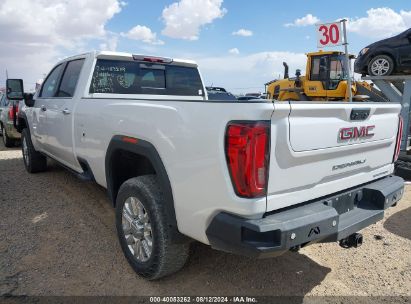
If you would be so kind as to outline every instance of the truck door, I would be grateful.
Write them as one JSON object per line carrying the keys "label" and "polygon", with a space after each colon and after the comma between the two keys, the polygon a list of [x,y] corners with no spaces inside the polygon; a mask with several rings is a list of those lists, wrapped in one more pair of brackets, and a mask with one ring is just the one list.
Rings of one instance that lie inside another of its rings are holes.
{"label": "truck door", "polygon": [[74,154],[73,143],[73,122],[74,122],[72,113],[74,108],[75,99],[73,98],[75,94],[75,90],[82,66],[84,62],[84,59],[76,59],[65,63],[63,75],[57,90],[53,98],[50,99],[47,110],[47,121],[50,128],[47,128],[46,151],[57,160],[63,164],[77,171],[81,171],[81,168]]}
{"label": "truck door", "polygon": [[33,107],[26,110],[32,111],[31,120],[32,118],[31,124],[32,128],[30,130],[33,142],[35,140],[35,146],[37,150],[43,151],[45,148],[47,133],[46,135],[46,130],[50,128],[48,124],[47,117],[47,110],[49,107],[51,100],[54,96],[61,78],[62,73],[64,68],[64,64],[59,64],[51,71],[44,82],[40,91],[38,95],[35,100],[35,103]]}

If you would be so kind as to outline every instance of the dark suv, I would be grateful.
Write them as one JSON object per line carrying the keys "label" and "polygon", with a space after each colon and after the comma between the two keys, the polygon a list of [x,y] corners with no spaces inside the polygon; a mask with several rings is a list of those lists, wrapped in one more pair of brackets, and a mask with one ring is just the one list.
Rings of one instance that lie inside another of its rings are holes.
{"label": "dark suv", "polygon": [[367,74],[371,76],[385,76],[393,74],[403,74],[411,71],[411,28],[395,36],[376,42],[362,49],[357,58],[354,65],[354,71],[363,75],[364,76]]}

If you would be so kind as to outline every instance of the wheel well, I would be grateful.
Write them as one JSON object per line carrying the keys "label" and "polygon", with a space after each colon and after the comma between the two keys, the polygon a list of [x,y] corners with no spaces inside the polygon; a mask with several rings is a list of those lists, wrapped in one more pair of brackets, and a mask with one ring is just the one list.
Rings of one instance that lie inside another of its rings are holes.
{"label": "wheel well", "polygon": [[112,184],[113,203],[115,206],[115,199],[117,195],[119,189],[122,184],[127,180],[134,177],[151,174],[157,174],[152,164],[148,158],[142,155],[137,154],[129,151],[123,150],[117,150],[112,153],[110,164],[110,168]]}
{"label": "wheel well", "polygon": [[107,186],[108,194],[115,208],[115,204],[119,188],[127,179],[139,176],[151,174],[155,174],[162,193],[164,197],[164,206],[167,219],[167,224],[171,229],[171,238],[176,242],[188,242],[187,238],[178,231],[176,216],[174,206],[173,194],[170,181],[168,175],[161,158],[156,149],[150,142],[140,139],[135,139],[120,135],[115,135],[111,140],[106,153],[105,166]]}

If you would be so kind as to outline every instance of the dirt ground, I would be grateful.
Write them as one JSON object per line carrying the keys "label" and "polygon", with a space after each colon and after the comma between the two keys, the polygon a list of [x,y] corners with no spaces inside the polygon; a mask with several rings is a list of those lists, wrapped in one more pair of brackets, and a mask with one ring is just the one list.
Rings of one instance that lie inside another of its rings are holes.
{"label": "dirt ground", "polygon": [[104,189],[91,182],[83,182],[56,164],[50,163],[48,172],[32,175],[25,172],[19,148],[7,149],[0,142],[0,295],[239,295],[259,296],[264,295],[308,296],[315,295],[376,295],[387,296],[394,295],[411,296],[411,186],[407,186],[405,196],[397,206],[388,210],[384,220],[364,230],[364,245],[357,249],[343,249],[336,243],[311,245],[296,253],[288,253],[280,257],[264,260],[255,260],[216,251],[204,245],[194,243],[192,256],[183,270],[175,275],[156,282],[147,282],[136,275],[124,258],[117,240],[114,222],[114,213]]}

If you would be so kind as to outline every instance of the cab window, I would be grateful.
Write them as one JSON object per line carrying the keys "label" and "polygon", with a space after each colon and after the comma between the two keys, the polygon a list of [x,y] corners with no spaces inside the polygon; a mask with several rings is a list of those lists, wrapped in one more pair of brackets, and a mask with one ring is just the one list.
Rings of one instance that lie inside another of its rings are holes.
{"label": "cab window", "polygon": [[82,67],[84,62],[84,59],[79,59],[77,60],[69,61],[65,69],[60,86],[56,95],[58,97],[73,97],[80,73]]}
{"label": "cab window", "polygon": [[345,80],[347,77],[346,78],[344,63],[345,63],[344,58],[346,57],[342,56],[336,56],[331,58],[330,65],[330,81],[328,87],[329,90],[332,90],[337,89],[338,85],[341,80]]}
{"label": "cab window", "polygon": [[327,76],[328,57],[326,56],[315,56],[313,57],[312,58],[312,66],[311,71],[310,80],[315,81],[326,81],[328,77]]}
{"label": "cab window", "polygon": [[40,97],[47,98],[54,97],[57,90],[57,88],[63,68],[63,64],[60,64],[53,69],[48,76],[43,85],[40,93]]}

